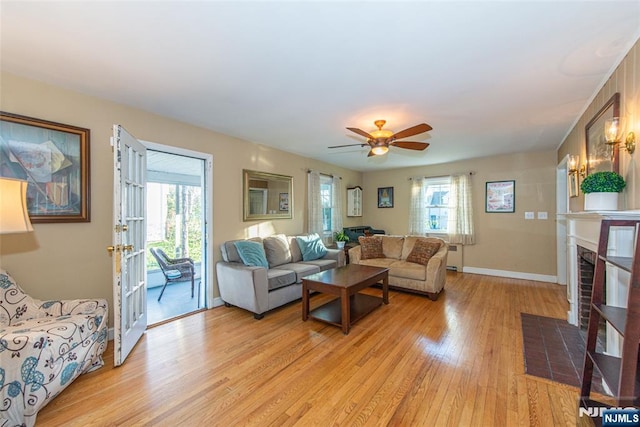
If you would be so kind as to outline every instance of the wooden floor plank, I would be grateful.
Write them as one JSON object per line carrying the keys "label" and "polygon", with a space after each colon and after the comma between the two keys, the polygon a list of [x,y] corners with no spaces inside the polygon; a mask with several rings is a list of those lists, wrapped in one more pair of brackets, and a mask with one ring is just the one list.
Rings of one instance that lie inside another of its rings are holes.
{"label": "wooden floor plank", "polygon": [[[39,413],[37,426],[106,426],[245,425],[268,426],[346,425],[367,426],[390,425],[510,425],[575,425],[578,389],[530,377],[524,373],[520,312],[564,319],[567,309],[566,288],[555,284],[449,272],[445,291],[436,302],[419,295],[390,291],[390,305],[383,305],[353,325],[347,336],[339,328],[312,320],[303,323],[299,300],[266,314],[259,322],[243,309],[221,307],[149,329],[123,366],[114,369],[111,343],[105,355],[106,367],[81,376]],[[312,307],[328,301],[331,297],[319,294],[312,297]],[[379,288],[366,291],[378,295]]]}

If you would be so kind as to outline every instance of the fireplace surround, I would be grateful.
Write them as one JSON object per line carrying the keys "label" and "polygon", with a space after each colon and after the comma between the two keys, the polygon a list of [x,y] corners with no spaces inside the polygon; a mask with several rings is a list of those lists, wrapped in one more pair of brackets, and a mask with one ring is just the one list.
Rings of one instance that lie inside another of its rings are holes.
{"label": "fireplace surround", "polygon": [[[569,303],[568,322],[574,325],[583,327],[584,318],[580,313],[588,315],[588,303],[584,306],[582,301],[587,301],[587,295],[581,295],[581,282],[593,282],[593,274],[588,265],[590,261],[595,261],[599,238],[601,220],[606,219],[640,219],[640,210],[629,211],[585,212],[558,214],[558,221],[564,221],[566,230],[567,298]],[[629,274],[607,263],[606,272],[606,288],[605,297],[608,305],[623,307],[627,304]],[[609,242],[609,255],[630,256],[633,251],[634,235],[628,229],[612,228]],[[606,352],[611,355],[620,356],[621,341],[617,332],[607,324],[606,335]],[[583,294],[591,291],[583,289]]]}

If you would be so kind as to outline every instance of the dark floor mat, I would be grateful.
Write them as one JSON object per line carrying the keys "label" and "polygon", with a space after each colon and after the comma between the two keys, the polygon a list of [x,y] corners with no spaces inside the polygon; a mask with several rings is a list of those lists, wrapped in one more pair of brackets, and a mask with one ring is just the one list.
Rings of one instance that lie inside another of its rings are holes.
{"label": "dark floor mat", "polygon": [[[580,331],[578,327],[571,325],[564,319],[558,319],[534,315],[521,312],[523,339],[525,370],[527,374],[574,386],[580,387],[584,360],[585,344],[585,332]],[[595,368],[592,383],[592,392],[603,393],[601,377]]]}

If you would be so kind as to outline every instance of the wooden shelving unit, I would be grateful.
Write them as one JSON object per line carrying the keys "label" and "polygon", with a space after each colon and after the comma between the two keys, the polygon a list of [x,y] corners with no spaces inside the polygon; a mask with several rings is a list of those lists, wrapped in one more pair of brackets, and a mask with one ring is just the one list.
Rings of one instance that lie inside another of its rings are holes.
{"label": "wooden shelving unit", "polygon": [[[596,260],[586,346],[581,392],[580,405],[584,407],[595,406],[590,397],[594,366],[598,369],[603,379],[612,391],[619,407],[639,406],[640,382],[638,376],[640,333],[640,241],[638,235],[640,220],[602,220],[598,245],[598,255]],[[604,291],[607,263],[630,274],[627,307],[606,306]],[[608,323],[623,337],[621,357],[616,357],[597,352],[596,347],[599,323],[602,318]],[[635,232],[632,257],[608,256],[609,241],[612,227],[629,227]]]}

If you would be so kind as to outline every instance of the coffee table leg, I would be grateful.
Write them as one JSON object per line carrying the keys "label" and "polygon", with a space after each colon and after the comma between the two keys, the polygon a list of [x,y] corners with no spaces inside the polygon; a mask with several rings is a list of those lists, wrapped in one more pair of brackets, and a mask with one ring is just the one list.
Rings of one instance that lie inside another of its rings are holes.
{"label": "coffee table leg", "polygon": [[349,296],[346,289],[344,287],[341,291],[341,312],[342,330],[345,335],[349,333],[350,321],[350,303]]}
{"label": "coffee table leg", "polygon": [[304,280],[303,279],[302,288],[302,319],[303,321],[307,321],[309,312],[309,295],[308,291],[307,286]]}
{"label": "coffee table leg", "polygon": [[384,304],[389,304],[388,291],[388,285],[389,281],[388,280],[388,276],[386,276],[383,280],[383,287],[382,285],[383,291],[383,300]]}

